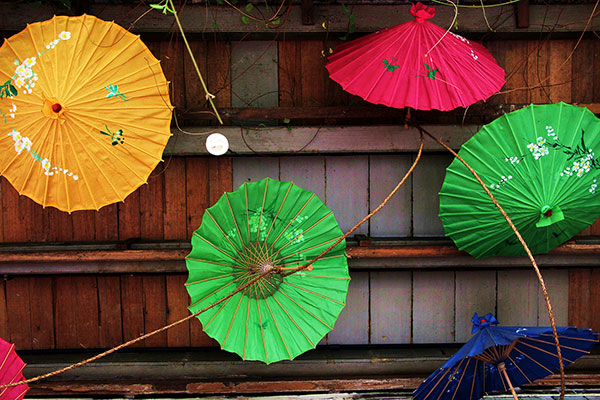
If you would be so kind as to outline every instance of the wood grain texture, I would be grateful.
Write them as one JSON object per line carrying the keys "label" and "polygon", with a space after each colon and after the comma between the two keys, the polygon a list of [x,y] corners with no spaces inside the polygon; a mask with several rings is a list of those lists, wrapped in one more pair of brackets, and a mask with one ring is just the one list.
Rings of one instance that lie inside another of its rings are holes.
{"label": "wood grain texture", "polygon": [[571,71],[568,75],[572,77],[571,96],[571,100],[575,103],[592,103],[594,100],[594,81],[595,77],[594,68],[594,53],[595,41],[588,39],[583,39],[573,53],[572,67]]}
{"label": "wood grain texture", "polygon": [[32,334],[31,332],[32,341],[31,345],[32,349],[53,349],[55,346],[55,332],[53,302],[54,293],[53,292],[53,279],[50,277],[32,277],[29,281],[31,294],[30,299],[30,319]]}
{"label": "wood grain texture", "polygon": [[[568,301],[569,287],[569,277],[568,270],[549,269],[545,269],[541,272],[549,295],[553,314],[557,326],[566,326],[568,323]],[[541,286],[538,283],[538,326],[551,326],[546,303]]]}
{"label": "wood grain texture", "polygon": [[455,276],[455,341],[462,343],[467,341],[471,338],[472,316],[476,312],[480,315],[484,315],[488,313],[496,314],[496,271],[456,271]]}
{"label": "wood grain texture", "polygon": [[549,81],[549,92],[550,102],[554,103],[562,101],[568,103],[572,103],[572,88],[574,81],[578,79],[579,75],[572,75],[572,69],[573,59],[571,55],[575,44],[575,40],[551,40],[549,47],[549,65],[548,67],[550,76]]}
{"label": "wood grain texture", "polygon": [[[128,341],[144,334],[144,330],[143,275],[137,275],[129,274],[120,276],[121,286],[122,318],[123,340]],[[144,347],[144,341],[132,345],[132,347]]]}
{"label": "wood grain texture", "polygon": [[[326,190],[325,203],[334,214],[342,232],[346,232],[368,214],[368,156],[361,155],[357,156],[330,156],[326,157]],[[368,234],[368,223],[365,223],[356,230],[354,234]]]}
{"label": "wood grain texture", "polygon": [[61,276],[55,278],[54,307],[56,347],[63,349],[76,349],[99,348],[98,318],[98,302],[96,277],[90,276]]}
{"label": "wood grain texture", "polygon": [[568,310],[568,326],[590,327],[594,318],[589,309],[591,302],[590,296],[592,292],[593,283],[591,280],[592,270],[588,268],[573,268],[568,271],[569,277]]}
{"label": "wood grain texture", "polygon": [[17,350],[22,349],[32,349],[32,343],[30,313],[31,306],[30,280],[36,278],[26,277],[16,277],[5,281],[6,299],[6,306],[9,311],[8,316],[8,324],[10,335],[9,341],[14,344]]}
{"label": "wood grain texture", "polygon": [[325,67],[325,59],[322,54],[323,48],[323,42],[319,40],[308,40],[300,42],[301,55],[300,60],[300,65],[295,66],[300,68],[301,77],[300,84],[302,90],[302,106],[324,106],[326,102],[326,95],[325,90],[327,75]]}
{"label": "wood grain texture", "polygon": [[230,66],[230,43],[223,41],[207,41],[208,56],[207,61],[207,85],[210,93],[216,96],[213,100],[216,107],[227,107],[231,106],[231,87],[230,83],[231,79]]}
{"label": "wood grain texture", "polygon": [[169,41],[163,41],[159,42],[159,59],[161,62],[161,66],[166,78],[170,83],[170,95],[173,106],[177,109],[183,109],[186,104],[185,100],[184,65],[183,57],[184,45],[177,35],[173,35]]}
{"label": "wood grain texture", "polygon": [[210,182],[209,187],[209,202],[212,206],[224,193],[233,191],[233,175],[232,158],[230,157],[209,158],[209,178]]}
{"label": "wood grain texture", "polygon": [[298,106],[302,104],[302,93],[301,76],[299,76],[297,66],[300,65],[301,55],[301,42],[289,40],[278,41],[278,70],[279,92],[279,106],[285,107],[292,106]]}
{"label": "wood grain texture", "polygon": [[498,271],[497,280],[497,318],[502,325],[511,326],[537,326],[538,322],[538,288],[539,284],[533,270],[517,270],[515,271]]}
{"label": "wood grain texture", "polygon": [[136,239],[141,237],[141,220],[140,205],[139,190],[136,190],[125,199],[124,202],[118,204],[118,239],[121,240]]}
{"label": "wood grain texture", "polygon": [[95,239],[98,241],[111,241],[118,240],[119,236],[119,231],[118,227],[119,223],[118,214],[118,204],[112,204],[104,207],[95,213]]}
{"label": "wood grain texture", "polygon": [[18,193],[6,179],[2,176],[0,185],[2,192],[2,204],[3,226],[3,237],[5,242],[23,242],[27,241],[27,233],[26,226],[23,220],[26,214],[25,214],[24,210],[20,210],[20,202]]}
{"label": "wood grain texture", "polygon": [[10,340],[9,331],[8,313],[6,301],[6,279],[0,279],[0,338],[4,338],[6,340]]}
{"label": "wood grain texture", "polygon": [[236,190],[241,184],[248,182],[256,182],[267,177],[278,180],[280,179],[280,157],[260,157],[260,159],[253,157],[235,157],[232,162],[233,186]]}
{"label": "wood grain texture", "polygon": [[412,313],[413,325],[413,343],[450,343],[455,341],[454,295],[454,271],[414,271],[413,276],[413,309]]}
{"label": "wood grain texture", "polygon": [[[384,208],[370,219],[370,235],[379,237],[394,236],[411,236],[412,230],[412,195],[411,190],[413,177],[409,177],[401,188],[390,200]],[[370,155],[369,182],[370,206],[368,211],[372,211],[382,203],[406,173],[412,163],[411,156],[407,155]]]}
{"label": "wood grain texture", "polygon": [[[167,325],[167,304],[165,279],[165,275],[144,275],[142,278],[143,291],[144,327],[144,332],[148,333],[164,326]],[[162,332],[148,338],[143,341],[145,347],[167,347],[167,332]]]}
{"label": "wood grain texture", "polygon": [[413,190],[413,203],[412,207],[413,219],[413,232],[414,236],[444,236],[444,231],[443,226],[438,216],[439,210],[439,198],[438,194],[440,190],[445,177],[446,169],[452,160],[452,156],[442,155],[424,155],[415,169],[412,176]]}
{"label": "wood grain texture", "polygon": [[88,241],[86,242],[94,241],[96,237],[96,215],[97,211],[91,211],[87,210],[85,211],[76,211],[71,214],[72,223],[73,227],[73,241]]}
{"label": "wood grain texture", "polygon": [[210,183],[209,178],[208,158],[204,157],[186,157],[186,214],[187,234],[186,239],[190,240],[194,231],[200,227],[204,211],[210,206],[209,201],[209,187]]}
{"label": "wood grain texture", "polygon": [[113,347],[123,342],[122,319],[121,294],[120,280],[119,276],[97,276],[99,314],[99,346],[105,348]]}
{"label": "wood grain texture", "polygon": [[325,157],[321,156],[301,156],[297,157],[280,157],[280,174],[279,179],[282,181],[290,181],[298,186],[315,194],[321,201],[325,201]]}
{"label": "wood grain texture", "polygon": [[340,314],[335,324],[333,331],[329,332],[328,337],[328,344],[369,344],[369,272],[355,272],[351,274],[351,279],[346,300],[346,305]]}
{"label": "wood grain texture", "polygon": [[164,240],[184,239],[188,239],[187,233],[186,216],[186,201],[187,197],[186,180],[186,162],[185,158],[179,157],[174,157],[169,160],[164,173]]}
{"label": "wood grain texture", "polygon": [[411,336],[412,272],[398,271],[387,271],[383,272],[370,272],[370,344],[406,344],[411,342]]}
{"label": "wood grain texture", "polygon": [[231,50],[231,88],[232,96],[231,103],[233,107],[273,107],[278,105],[278,67],[276,62],[277,58],[277,41],[246,41],[235,42]]}
{"label": "wood grain texture", "polygon": [[551,76],[549,54],[550,56],[550,45],[549,41],[531,40],[527,41],[529,58],[527,67],[528,69],[527,82],[530,89],[530,101],[533,103],[551,103],[550,92],[550,82]]}
{"label": "wood grain texture", "polygon": [[[167,307],[166,311],[167,315],[166,323],[169,324],[179,320],[189,315],[188,307],[190,302],[188,294],[184,285],[187,279],[187,274],[179,274],[175,275],[166,275],[165,280]],[[189,347],[191,343],[190,338],[190,321],[185,322],[168,330],[167,331],[167,347]]]}
{"label": "wood grain texture", "polygon": [[43,208],[41,228],[45,234],[44,241],[56,242],[63,241],[70,242],[68,241],[73,241],[74,237],[73,221],[69,214],[52,207]]}
{"label": "wood grain texture", "polygon": [[[187,79],[184,79],[185,91],[186,109],[194,107],[207,107],[206,94],[199,79],[188,50],[184,48],[183,61],[184,75]],[[191,40],[189,43],[197,65],[206,84],[208,78],[207,71],[207,56],[208,50],[206,41]]]}
{"label": "wood grain texture", "polygon": [[140,217],[140,237],[145,240],[165,240],[163,223],[164,221],[164,196],[165,176],[163,173],[163,165],[160,163],[150,175],[147,184],[142,185],[137,191],[139,193]]}
{"label": "wood grain texture", "polygon": [[507,49],[505,57],[506,83],[503,91],[506,91],[505,101],[511,103],[517,102],[522,103],[529,103],[528,78],[528,54],[527,41],[506,42]]}

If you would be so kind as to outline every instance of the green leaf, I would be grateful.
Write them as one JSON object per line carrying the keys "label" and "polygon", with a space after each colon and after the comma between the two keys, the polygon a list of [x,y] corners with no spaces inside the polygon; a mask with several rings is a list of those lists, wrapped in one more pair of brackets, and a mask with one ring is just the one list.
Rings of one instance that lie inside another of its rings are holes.
{"label": "green leaf", "polygon": [[341,5],[343,9],[344,12],[346,13],[350,13],[350,11],[343,2],[342,4],[341,2]]}
{"label": "green leaf", "polygon": [[18,92],[16,88],[10,83],[9,84],[9,89],[12,96],[17,96]]}
{"label": "green leaf", "polygon": [[284,118],[283,121],[284,124],[288,124],[292,121],[288,118]]}
{"label": "green leaf", "polygon": [[213,28],[215,29],[219,29],[217,22],[213,22]]}
{"label": "green leaf", "polygon": [[352,34],[353,33],[356,31],[356,26],[353,22],[352,24],[350,24],[348,33]]}
{"label": "green leaf", "polygon": [[340,40],[345,41],[347,40],[348,36],[348,34],[346,34],[346,35],[338,37]]}
{"label": "green leaf", "polygon": [[161,10],[163,10],[165,7],[165,5],[155,4],[150,4],[150,7],[154,9]]}
{"label": "green leaf", "polygon": [[250,20],[247,16],[243,15],[241,18],[242,23],[247,25],[250,24],[251,21]]}
{"label": "green leaf", "polygon": [[276,18],[271,21],[272,26],[273,25],[279,25],[280,23],[281,22],[279,17]]}
{"label": "green leaf", "polygon": [[252,3],[248,3],[247,5],[246,3],[245,10],[248,12],[252,11],[254,8],[253,4]]}
{"label": "green leaf", "polygon": [[224,5],[224,1],[222,0],[216,0],[216,3],[219,5]]}
{"label": "green leaf", "polygon": [[352,22],[356,21],[355,20],[355,15],[352,13],[349,17],[349,21]]}

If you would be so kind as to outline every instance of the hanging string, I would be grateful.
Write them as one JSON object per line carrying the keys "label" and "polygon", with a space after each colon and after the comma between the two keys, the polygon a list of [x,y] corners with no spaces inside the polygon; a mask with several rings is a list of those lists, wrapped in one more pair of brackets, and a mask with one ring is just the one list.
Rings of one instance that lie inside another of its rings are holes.
{"label": "hanging string", "polygon": [[365,217],[327,249],[308,263],[295,268],[289,272],[284,274],[282,269],[274,269],[263,273],[250,280],[244,284],[238,287],[235,291],[216,302],[204,308],[177,321],[136,338],[117,346],[97,355],[66,367],[52,372],[21,381],[0,385],[0,389],[31,383],[57,375],[82,366],[95,361],[128,346],[167,330],[195,317],[208,310],[222,303],[266,276],[276,273],[284,277],[299,271],[306,269],[321,258],[349,235],[383,208],[391,198],[401,187],[419,162],[422,152],[424,144],[424,138],[422,132],[419,150],[414,162],[400,182],[376,209]]}
{"label": "hanging string", "polygon": [[563,400],[565,392],[565,377],[563,361],[553,312],[549,296],[543,278],[536,262],[529,248],[514,224],[510,218],[478,175],[466,161],[447,145],[420,126],[416,124],[416,128],[423,134],[427,135],[451,153],[460,161],[461,161],[479,183],[506,220],[525,250],[533,266],[539,281],[542,288],[555,341],[559,363],[561,380],[561,393],[560,398]]}

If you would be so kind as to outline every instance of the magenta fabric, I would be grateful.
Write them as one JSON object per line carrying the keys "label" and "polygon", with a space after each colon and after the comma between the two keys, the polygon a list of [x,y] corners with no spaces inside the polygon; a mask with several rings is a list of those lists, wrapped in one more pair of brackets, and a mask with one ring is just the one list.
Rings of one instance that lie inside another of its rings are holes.
{"label": "magenta fabric", "polygon": [[421,110],[435,109],[445,111],[460,107],[466,107],[480,100],[485,100],[501,89],[505,82],[505,73],[485,47],[446,30],[428,21],[435,13],[434,8],[418,3],[412,6],[410,13],[415,16],[414,20],[373,33],[353,41],[338,46],[329,58],[326,66],[332,79],[340,84],[345,91],[357,95],[370,102],[396,108],[410,107]]}
{"label": "magenta fabric", "polygon": [[[20,381],[24,379],[22,371],[26,364],[18,357],[14,349],[14,345],[0,339],[0,385]],[[28,384],[21,384],[21,385],[0,389],[0,400],[13,400],[22,399],[29,389]]]}

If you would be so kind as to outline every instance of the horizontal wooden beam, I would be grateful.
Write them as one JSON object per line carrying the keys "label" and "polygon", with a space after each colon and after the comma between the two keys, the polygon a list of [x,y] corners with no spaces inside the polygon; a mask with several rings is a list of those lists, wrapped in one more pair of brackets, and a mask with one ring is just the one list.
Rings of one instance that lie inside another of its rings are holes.
{"label": "horizontal wooden beam", "polygon": [[[169,141],[165,150],[165,155],[185,156],[200,155],[208,155],[205,146],[206,137],[212,132],[220,132],[228,138],[230,147],[229,155],[284,154],[356,153],[384,153],[417,152],[420,142],[420,135],[415,128],[407,128],[403,125],[375,125],[373,126],[338,126],[284,127],[264,127],[248,128],[224,126],[220,127],[199,127],[185,128],[185,132],[173,129],[173,136]],[[479,125],[423,125],[426,130],[443,140],[450,147],[457,149],[479,129]],[[424,150],[430,152],[438,152],[445,151],[440,145],[426,138]]]}
{"label": "horizontal wooden beam", "polygon": [[[280,16],[280,24],[274,25],[257,22],[245,23],[236,10],[226,6],[187,3],[180,16],[185,31],[191,35],[203,35],[215,33],[221,35],[244,34],[265,35],[272,37],[278,32],[285,32],[287,38],[291,34],[308,34],[324,36],[343,35],[347,32],[350,15],[344,11],[341,5],[320,4],[314,6],[314,24],[303,25],[301,4],[290,6],[289,14]],[[479,33],[490,33],[487,20],[496,33],[538,34],[545,32],[562,33],[567,32],[582,32],[593,9],[594,4],[556,4],[551,6],[541,5],[529,5],[529,26],[525,28],[518,28],[514,5],[486,8],[485,15],[480,8],[460,8],[456,23],[460,32],[468,34]],[[150,8],[138,5],[127,5],[91,4],[89,13],[106,20],[113,20],[136,33],[170,33],[175,31],[173,17],[155,10],[147,14],[131,27],[134,22]],[[408,12],[410,5],[384,5],[361,4],[351,7],[357,34],[372,32],[414,19]],[[27,23],[45,20],[62,11],[47,4],[14,4],[7,2],[0,5],[0,27],[6,32],[15,32],[24,29]],[[449,27],[454,17],[454,9],[449,6],[438,5],[432,22],[443,27]],[[270,17],[274,12],[258,4],[252,14]],[[600,30],[600,20],[596,18],[591,20],[589,30]]]}
{"label": "horizontal wooden beam", "polygon": [[[44,251],[25,251],[16,249],[9,251],[2,251],[0,261],[0,275],[78,274],[163,273],[187,273],[184,260],[190,249],[182,243],[179,248],[174,249],[90,250],[83,251],[73,250],[61,251],[57,249]],[[392,245],[352,246],[347,248],[349,266],[351,270],[388,269],[453,269],[474,268],[478,269],[493,268],[529,268],[531,265],[527,257],[494,257],[477,259],[449,244]],[[596,267],[600,265],[600,244],[586,244],[568,243],[554,249],[548,254],[534,256],[542,268]]]}

